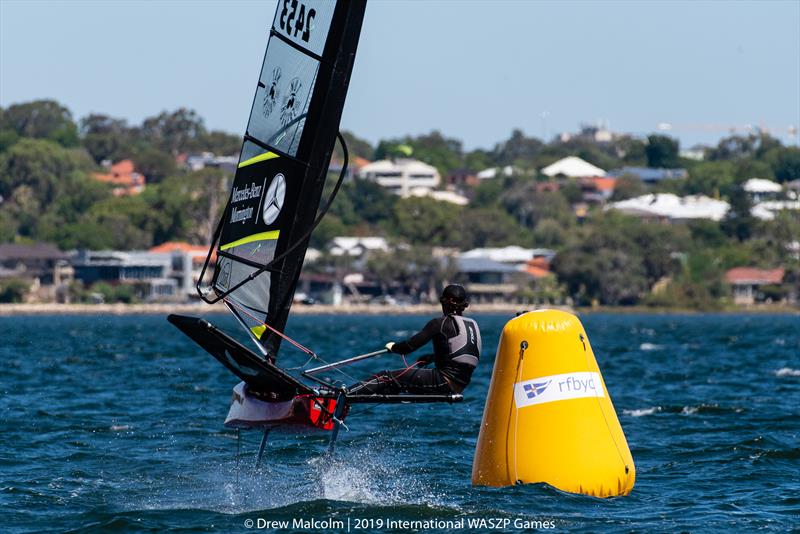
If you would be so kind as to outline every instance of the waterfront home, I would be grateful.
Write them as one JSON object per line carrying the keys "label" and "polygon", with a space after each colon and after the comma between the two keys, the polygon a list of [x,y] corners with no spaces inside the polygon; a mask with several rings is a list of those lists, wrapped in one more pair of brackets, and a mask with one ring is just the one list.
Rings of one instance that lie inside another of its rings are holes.
{"label": "waterfront home", "polygon": [[784,268],[768,269],[763,269],[748,267],[738,267],[728,270],[725,274],[725,282],[731,286],[734,303],[742,305],[750,305],[757,302],[782,301],[786,299],[786,293],[782,286],[785,273]]}

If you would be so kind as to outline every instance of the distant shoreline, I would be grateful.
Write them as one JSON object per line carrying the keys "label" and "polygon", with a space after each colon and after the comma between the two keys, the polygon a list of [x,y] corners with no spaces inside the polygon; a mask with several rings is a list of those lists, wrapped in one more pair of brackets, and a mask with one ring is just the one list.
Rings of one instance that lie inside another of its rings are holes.
{"label": "distant shoreline", "polygon": [[[223,304],[209,305],[199,303],[181,304],[148,303],[144,304],[67,304],[45,303],[43,304],[0,304],[0,317],[42,315],[135,315],[139,314],[164,315],[172,313],[194,315],[202,315],[228,313]],[[763,306],[743,308],[730,308],[709,311],[686,309],[635,307],[622,307],[574,308],[566,306],[535,306],[520,304],[500,303],[502,304],[472,304],[468,312],[477,313],[492,313],[513,315],[519,312],[541,309],[559,309],[580,315],[598,313],[635,314],[701,314],[705,313],[722,314],[753,313],[763,314],[768,313],[800,315],[800,308],[785,306]],[[431,304],[421,304],[405,306],[380,305],[376,304],[344,305],[338,306],[320,304],[316,305],[294,305],[291,313],[299,315],[426,315],[440,313],[440,306]]]}

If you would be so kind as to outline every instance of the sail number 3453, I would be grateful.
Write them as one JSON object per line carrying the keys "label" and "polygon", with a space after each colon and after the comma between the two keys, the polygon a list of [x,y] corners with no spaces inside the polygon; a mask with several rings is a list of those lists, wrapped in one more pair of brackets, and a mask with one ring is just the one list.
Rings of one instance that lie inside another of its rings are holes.
{"label": "sail number 3453", "polygon": [[300,32],[300,37],[304,42],[309,42],[311,28],[316,12],[313,8],[307,10],[305,5],[297,0],[283,0],[283,5],[279,20],[281,30],[285,31],[290,36],[297,37]]}

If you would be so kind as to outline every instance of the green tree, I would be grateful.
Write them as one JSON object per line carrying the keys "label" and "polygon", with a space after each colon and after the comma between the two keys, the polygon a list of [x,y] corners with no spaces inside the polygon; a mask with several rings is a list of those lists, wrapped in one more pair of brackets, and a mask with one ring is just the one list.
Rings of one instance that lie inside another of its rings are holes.
{"label": "green tree", "polygon": [[79,143],[77,125],[73,122],[71,114],[67,108],[52,100],[39,100],[30,102],[10,105],[0,116],[0,131],[12,130],[20,137],[46,139],[57,143],[65,147],[76,147]]}
{"label": "green tree", "polygon": [[514,219],[506,212],[498,207],[487,207],[489,208],[466,209],[463,216],[465,221],[463,238],[459,245],[463,248],[470,248],[494,246],[504,246],[518,244],[524,239],[523,232]]}
{"label": "green tree", "polygon": [[533,168],[537,157],[541,152],[544,146],[543,142],[536,138],[526,136],[522,130],[514,129],[508,139],[496,145],[492,153],[492,158],[494,165],[498,166],[515,165],[529,168]]}
{"label": "green tree", "polygon": [[2,280],[0,280],[0,303],[21,303],[30,290],[30,282],[21,279],[13,278]]}
{"label": "green tree", "polygon": [[575,218],[571,208],[564,196],[557,192],[541,192],[537,190],[537,183],[527,180],[518,183],[505,191],[500,197],[501,205],[513,216],[520,226],[533,229],[540,220],[547,218],[555,220],[567,227],[574,223]]}
{"label": "green tree", "polygon": [[129,155],[127,151],[131,142],[130,130],[125,120],[117,119],[101,114],[91,114],[81,120],[82,144],[97,163],[107,160],[118,160],[123,159]]}
{"label": "green tree", "polygon": [[679,146],[678,141],[668,136],[656,135],[649,135],[647,141],[645,148],[645,152],[648,167],[655,168],[672,168],[678,166]]}
{"label": "green tree", "polygon": [[196,150],[201,146],[199,141],[206,133],[203,121],[194,110],[180,108],[172,112],[165,111],[156,116],[146,118],[138,132],[140,138],[163,151],[173,154],[186,151]]}
{"label": "green tree", "polygon": [[619,201],[637,197],[645,194],[647,190],[643,183],[636,175],[624,174],[616,180],[613,193],[611,197],[611,201]]}
{"label": "green tree", "polygon": [[800,148],[794,147],[788,147],[777,152],[773,166],[776,179],[781,182],[786,182],[800,179]]}
{"label": "green tree", "polygon": [[730,237],[735,237],[740,241],[744,241],[748,239],[753,235],[757,221],[751,214],[752,207],[752,203],[748,194],[741,185],[734,188],[729,198],[730,204],[730,208],[722,224],[723,229]]}
{"label": "green tree", "polygon": [[386,229],[391,233],[400,236],[416,244],[451,246],[458,245],[462,238],[461,228],[464,208],[445,202],[441,202],[428,198],[408,198],[399,200],[394,207],[391,227]]}

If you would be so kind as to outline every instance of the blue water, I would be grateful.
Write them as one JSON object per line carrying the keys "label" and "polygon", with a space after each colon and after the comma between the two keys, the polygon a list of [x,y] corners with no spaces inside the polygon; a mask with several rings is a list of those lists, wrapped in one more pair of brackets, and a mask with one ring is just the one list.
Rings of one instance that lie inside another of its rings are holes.
{"label": "blue water", "polygon": [[[582,318],[638,467],[636,485],[630,496],[605,500],[563,493],[541,484],[492,490],[470,486],[471,462],[499,333],[508,316],[478,316],[487,350],[462,405],[382,406],[360,415],[354,407],[333,461],[325,459],[326,434],[272,435],[264,466],[256,472],[252,466],[260,435],[245,432],[238,463],[236,433],[222,427],[235,378],[160,316],[0,317],[0,443],[0,532],[66,531],[246,531],[245,521],[290,520],[290,526],[280,532],[309,531],[291,526],[292,519],[337,519],[387,532],[385,520],[509,519],[514,520],[554,521],[557,532],[712,532],[789,531],[800,527],[800,325],[797,316],[730,315],[595,315]],[[328,360],[365,352],[414,332],[427,318],[413,317],[296,316],[286,330]],[[362,367],[362,374],[397,361],[388,356]],[[303,364],[302,355],[284,346],[285,363]],[[210,319],[233,332],[237,328],[228,317],[219,315]]]}

